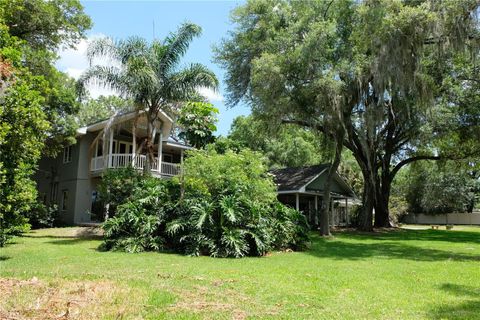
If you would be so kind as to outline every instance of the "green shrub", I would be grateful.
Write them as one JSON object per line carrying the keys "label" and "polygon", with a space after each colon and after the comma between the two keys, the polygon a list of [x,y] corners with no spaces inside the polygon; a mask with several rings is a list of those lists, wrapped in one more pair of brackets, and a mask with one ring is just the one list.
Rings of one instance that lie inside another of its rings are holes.
{"label": "green shrub", "polygon": [[[122,191],[122,195],[111,195],[110,198],[116,201],[122,197],[122,203],[119,202],[115,203],[116,211],[115,215],[111,218],[106,220],[103,226],[105,239],[101,249],[108,250],[120,250],[128,252],[139,252],[144,251],[159,250],[164,248],[165,240],[161,231],[166,222],[167,213],[171,211],[169,204],[169,189],[170,181],[159,179],[149,176],[143,176],[131,170],[126,170],[120,174],[109,174],[109,179],[102,181],[102,184],[114,182],[114,186],[119,184],[113,177],[117,177],[121,181],[135,181],[134,184],[129,185],[130,194],[127,194]],[[107,186],[102,186],[103,190]],[[130,173],[131,177],[127,178]],[[119,190],[115,188],[112,190]]]}
{"label": "green shrub", "polygon": [[49,206],[42,203],[38,203],[33,205],[31,209],[27,215],[28,221],[33,229],[44,228],[50,228],[56,226],[60,226],[61,224],[59,217],[59,212],[58,207],[56,204]]}
{"label": "green shrub", "polygon": [[167,224],[167,231],[175,238],[179,238],[179,249],[187,254],[196,255],[204,254],[220,257],[260,256],[271,250],[288,248],[301,248],[305,242],[308,228],[305,218],[299,213],[282,205],[277,201],[275,187],[272,177],[267,174],[267,169],[259,154],[246,150],[236,153],[228,150],[223,154],[218,154],[212,146],[206,150],[192,152],[185,162],[183,170],[184,174],[180,179],[185,190],[185,194],[176,211],[176,219]]}
{"label": "green shrub", "polygon": [[274,236],[274,248],[279,249],[286,249],[301,250],[305,249],[306,244],[308,241],[308,234],[309,226],[307,222],[306,216],[302,213],[292,208],[286,206],[278,202],[274,204],[273,211],[274,215],[271,219],[272,232]]}
{"label": "green shrub", "polygon": [[143,174],[131,167],[118,169],[107,170],[103,176],[100,184],[99,185],[99,195],[100,201],[109,205],[108,213],[110,217],[117,211],[117,207],[123,203],[125,203],[129,197],[133,194],[135,190],[138,186],[142,179]]}
{"label": "green shrub", "polygon": [[[167,249],[191,255],[208,255],[219,257],[261,256],[269,251],[289,248],[302,249],[308,239],[307,234],[308,227],[305,217],[297,211],[286,207],[278,202],[272,177],[267,174],[267,169],[258,154],[245,150],[238,153],[227,151],[223,154],[218,154],[212,147],[206,150],[191,152],[185,161],[181,176],[168,181],[138,174],[131,170],[120,173],[111,173],[102,183],[111,186],[102,186],[102,190],[109,187],[111,192],[120,192],[107,197],[113,200],[117,209],[113,217],[104,222],[105,239],[102,249],[132,252]],[[129,195],[118,187],[122,181],[129,181]]]}

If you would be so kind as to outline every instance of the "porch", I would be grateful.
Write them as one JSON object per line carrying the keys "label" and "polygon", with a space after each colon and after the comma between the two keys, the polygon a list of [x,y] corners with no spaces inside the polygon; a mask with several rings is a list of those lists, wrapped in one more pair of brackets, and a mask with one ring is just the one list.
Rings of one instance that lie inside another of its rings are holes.
{"label": "porch", "polygon": [[[111,168],[121,168],[132,167],[138,170],[144,170],[148,161],[147,143],[151,143],[151,149],[153,153],[153,158],[150,164],[151,174],[160,177],[171,177],[179,174],[184,155],[184,151],[192,148],[169,137],[173,121],[165,114],[160,112],[153,124],[148,123],[145,114],[132,112],[88,127],[86,131],[95,135],[90,145],[89,152],[89,170],[92,175],[99,175],[103,170]],[[148,132],[150,132],[151,141],[147,141]]]}
{"label": "porch", "polygon": [[[90,167],[90,172],[98,172],[107,168],[121,168],[132,167],[139,170],[144,170],[147,160],[147,155],[119,154],[112,154],[105,157],[101,156],[92,157]],[[151,170],[153,174],[165,176],[174,176],[180,174],[180,163],[172,163],[163,161],[159,162],[158,157],[154,157],[154,161],[151,165]]]}
{"label": "porch", "polygon": [[[323,193],[319,192],[279,192],[278,197],[279,201],[305,214],[308,222],[311,226],[316,227],[320,225],[319,219],[319,215],[323,201]],[[330,213],[329,220],[330,226],[348,226],[350,223],[350,217],[348,208],[353,205],[354,200],[350,198],[341,196],[337,194],[331,194],[330,202],[328,205],[330,208]]]}

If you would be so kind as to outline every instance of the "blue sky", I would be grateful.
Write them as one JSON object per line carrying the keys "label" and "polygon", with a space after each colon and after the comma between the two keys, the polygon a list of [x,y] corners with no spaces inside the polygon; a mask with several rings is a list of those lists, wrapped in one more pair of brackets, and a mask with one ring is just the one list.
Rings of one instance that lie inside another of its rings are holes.
{"label": "blue sky", "polygon": [[[200,25],[203,30],[202,36],[194,40],[182,63],[198,62],[206,65],[215,72],[217,76],[222,82],[219,94],[207,93],[213,103],[220,111],[217,134],[227,135],[232,120],[237,116],[250,113],[248,108],[240,105],[230,109],[226,108],[223,99],[225,88],[223,82],[224,72],[213,60],[212,46],[219,43],[233,27],[229,19],[230,11],[242,2],[239,1],[122,1],[82,1],[86,13],[92,18],[93,26],[88,33],[89,38],[107,36],[116,39],[126,38],[130,36],[140,36],[152,41],[155,31],[155,38],[163,39],[170,32],[176,30],[181,23],[188,21]],[[60,59],[57,64],[58,68],[76,77],[88,66],[84,55],[88,41],[82,41],[75,50],[60,51]],[[106,93],[104,89],[92,88],[92,96]]]}

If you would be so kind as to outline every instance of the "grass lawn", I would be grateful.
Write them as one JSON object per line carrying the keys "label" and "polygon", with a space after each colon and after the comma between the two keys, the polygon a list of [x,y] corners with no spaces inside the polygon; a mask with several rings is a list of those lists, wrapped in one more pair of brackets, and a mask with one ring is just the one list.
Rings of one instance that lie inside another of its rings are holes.
{"label": "grass lawn", "polygon": [[415,228],[369,234],[338,232],[331,240],[313,236],[311,250],[304,252],[275,253],[263,258],[220,259],[153,253],[132,254],[96,251],[100,239],[89,236],[88,229],[70,228],[38,230],[14,239],[12,243],[0,249],[0,319],[48,318],[67,319],[186,319],[197,318],[219,319],[269,318],[300,319],[308,318],[323,319],[480,319],[480,228],[456,227],[452,231]]}

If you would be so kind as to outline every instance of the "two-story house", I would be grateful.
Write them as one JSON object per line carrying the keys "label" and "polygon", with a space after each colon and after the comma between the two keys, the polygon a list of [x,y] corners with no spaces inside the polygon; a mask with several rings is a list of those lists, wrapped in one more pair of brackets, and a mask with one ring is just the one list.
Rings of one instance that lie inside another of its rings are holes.
{"label": "two-story house", "polygon": [[[112,120],[108,119],[77,129],[77,143],[67,147],[55,158],[42,158],[39,164],[39,168],[35,176],[40,197],[45,204],[58,204],[61,219],[68,224],[81,224],[101,220],[103,213],[103,209],[98,200],[98,193],[97,186],[105,169],[132,166],[139,170],[143,170],[146,163],[147,152],[144,144],[147,133],[147,121],[144,113],[131,112],[116,117]],[[151,165],[152,174],[160,178],[169,178],[179,173],[180,164],[183,160],[183,152],[192,148],[176,141],[170,137],[173,121],[165,112],[159,112],[153,130],[155,160]]]}
{"label": "two-story house", "polygon": [[[104,208],[99,199],[98,186],[106,169],[132,166],[138,170],[144,170],[147,160],[147,151],[145,147],[147,132],[147,122],[145,113],[130,112],[119,116],[92,124],[77,130],[77,143],[67,147],[55,158],[42,158],[35,176],[39,195],[46,205],[56,204],[59,208],[61,220],[67,224],[82,224],[103,220]],[[278,199],[285,204],[305,213],[311,225],[318,226],[317,213],[321,205],[328,164],[306,167],[271,170],[277,185]],[[169,178],[178,174],[183,161],[184,151],[192,148],[171,138],[173,120],[163,112],[159,112],[153,130],[154,160],[151,164],[152,175],[161,178]],[[354,202],[355,196],[351,188],[339,175],[335,175],[331,195],[332,214],[331,221],[333,225],[344,225],[349,223],[348,200],[351,199],[350,204]]]}

